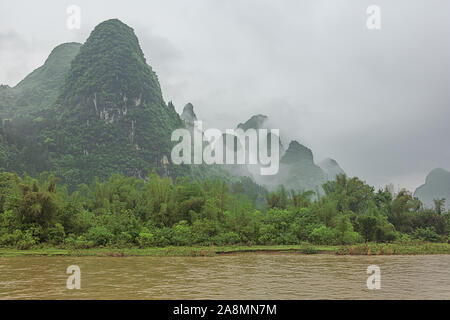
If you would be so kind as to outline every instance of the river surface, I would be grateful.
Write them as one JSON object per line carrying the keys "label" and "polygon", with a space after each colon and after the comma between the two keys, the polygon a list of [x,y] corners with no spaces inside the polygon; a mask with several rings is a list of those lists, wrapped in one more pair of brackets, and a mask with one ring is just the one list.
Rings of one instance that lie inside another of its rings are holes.
{"label": "river surface", "polygon": [[[341,256],[322,254],[312,255],[269,253],[246,253],[208,257],[28,257],[0,258],[0,299],[450,299],[450,255],[402,256]],[[368,265],[378,265],[381,271],[380,280],[381,288],[377,290],[368,290],[367,285],[367,269]],[[77,265],[80,269],[80,289],[67,289],[66,281],[69,276],[66,272],[69,265]]]}

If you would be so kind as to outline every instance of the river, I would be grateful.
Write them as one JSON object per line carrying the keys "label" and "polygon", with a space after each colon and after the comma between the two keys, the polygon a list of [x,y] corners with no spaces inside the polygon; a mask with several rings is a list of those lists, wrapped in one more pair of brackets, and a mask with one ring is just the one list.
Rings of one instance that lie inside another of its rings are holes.
{"label": "river", "polygon": [[[308,255],[280,253],[246,253],[208,257],[26,257],[0,258],[0,299],[450,299],[450,255],[400,256],[341,256],[324,254]],[[80,289],[67,290],[66,283],[67,279],[66,268],[71,265],[77,265],[80,269]],[[369,265],[379,265],[381,289],[377,290],[369,290],[366,283],[368,278],[367,269]]]}

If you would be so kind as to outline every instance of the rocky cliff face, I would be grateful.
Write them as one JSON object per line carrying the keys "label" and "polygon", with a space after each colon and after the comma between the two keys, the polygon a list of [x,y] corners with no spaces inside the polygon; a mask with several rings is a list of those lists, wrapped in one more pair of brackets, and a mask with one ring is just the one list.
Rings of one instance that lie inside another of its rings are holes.
{"label": "rocky cliff face", "polygon": [[50,128],[43,136],[43,139],[53,139],[51,149],[54,153],[56,166],[66,181],[89,181],[90,177],[107,178],[111,173],[118,172],[143,178],[150,167],[163,174],[169,172],[175,174],[179,167],[168,169],[166,160],[170,155],[172,144],[170,140],[171,132],[183,124],[174,108],[164,102],[157,76],[147,63],[133,29],[116,19],[103,22],[96,27],[73,60],[65,82],[57,99],[54,109],[47,113],[47,122]]}

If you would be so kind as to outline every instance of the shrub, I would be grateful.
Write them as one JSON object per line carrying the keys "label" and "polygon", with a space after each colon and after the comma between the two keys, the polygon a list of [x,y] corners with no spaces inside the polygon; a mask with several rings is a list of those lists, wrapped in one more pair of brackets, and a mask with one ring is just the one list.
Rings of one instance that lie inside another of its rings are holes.
{"label": "shrub", "polygon": [[155,245],[155,239],[154,234],[150,232],[147,228],[144,227],[141,232],[136,239],[139,246],[141,248],[153,246]]}
{"label": "shrub", "polygon": [[396,239],[397,237],[397,241],[401,243],[408,243],[412,241],[412,239],[410,235],[403,233],[398,233]]}
{"label": "shrub", "polygon": [[103,246],[107,245],[112,242],[112,241],[114,237],[112,233],[105,227],[101,226],[97,226],[95,227],[91,227],[86,234],[86,238],[88,241],[92,241],[96,246]]}
{"label": "shrub", "polygon": [[34,245],[35,243],[36,245],[36,240],[33,236],[31,231],[28,230],[24,232],[21,237],[16,244],[19,249],[24,250],[28,249]]}
{"label": "shrub", "polygon": [[0,238],[0,245],[8,245],[15,246],[22,250],[25,250],[36,244],[38,240],[33,234],[32,230],[20,231],[22,230],[16,229],[13,233],[2,235]]}
{"label": "shrub", "polygon": [[263,224],[260,228],[259,233],[261,234],[258,238],[258,244],[264,245],[271,244],[275,243],[276,241],[277,232],[276,227],[272,224]]}
{"label": "shrub", "polygon": [[16,245],[17,242],[21,239],[22,235],[22,231],[18,229],[17,229],[13,231],[15,232],[5,234],[0,237],[0,245],[7,245],[5,246],[12,245]]}
{"label": "shrub", "polygon": [[78,249],[86,249],[94,247],[94,241],[86,239],[86,237],[82,235],[81,234],[74,242],[74,247]]}
{"label": "shrub", "polygon": [[308,231],[306,227],[300,223],[296,222],[291,225],[290,226],[290,232],[300,241],[306,241],[308,238]]}
{"label": "shrub", "polygon": [[336,234],[334,230],[323,225],[314,229],[312,232],[310,236],[311,240],[313,243],[322,244],[332,244],[336,243]]}
{"label": "shrub", "polygon": [[364,241],[362,237],[359,233],[352,231],[350,232],[345,232],[342,238],[342,244],[356,244],[361,243]]}
{"label": "shrub", "polygon": [[217,232],[215,222],[207,219],[204,219],[200,220],[200,219],[194,222],[192,227],[193,241],[194,243],[203,244],[209,244],[212,242],[211,240],[216,233]]}
{"label": "shrub", "polygon": [[434,242],[438,242],[441,240],[439,235],[436,233],[434,228],[433,227],[430,227],[426,228],[419,228],[414,231],[414,236],[417,240],[418,239],[425,241]]}
{"label": "shrub", "polygon": [[234,232],[224,232],[226,233],[221,233],[215,236],[213,239],[214,244],[219,245],[230,245],[237,244],[240,242],[240,238],[238,234]]}
{"label": "shrub", "polygon": [[163,227],[163,228],[154,230],[155,244],[157,246],[163,247],[168,246],[172,244],[172,229],[167,227]]}
{"label": "shrub", "polygon": [[134,243],[134,240],[132,235],[128,232],[121,232],[117,237],[116,242],[117,244],[122,245],[126,245]]}
{"label": "shrub", "polygon": [[282,233],[278,235],[276,242],[278,244],[286,245],[291,244],[295,244],[299,243],[299,241],[296,235],[291,232],[282,232]]}
{"label": "shrub", "polygon": [[55,226],[48,229],[48,234],[49,242],[54,245],[59,244],[63,242],[65,237],[64,227],[59,223],[56,223]]}
{"label": "shrub", "polygon": [[316,254],[320,252],[314,247],[309,245],[303,249],[302,252],[304,254]]}
{"label": "shrub", "polygon": [[75,247],[75,245],[76,237],[72,234],[70,234],[64,239],[63,244],[66,246],[71,247]]}
{"label": "shrub", "polygon": [[172,244],[182,246],[189,245],[191,242],[192,233],[191,228],[185,220],[182,220],[172,228]]}

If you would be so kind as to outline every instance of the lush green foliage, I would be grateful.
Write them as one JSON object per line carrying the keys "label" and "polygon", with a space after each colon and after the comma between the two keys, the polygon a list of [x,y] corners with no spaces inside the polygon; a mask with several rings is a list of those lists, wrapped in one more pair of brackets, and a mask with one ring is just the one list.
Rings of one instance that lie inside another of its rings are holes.
{"label": "lush green foliage", "polygon": [[435,242],[447,240],[449,231],[449,215],[421,209],[420,203],[404,190],[395,196],[384,190],[376,192],[357,178],[348,179],[345,175],[338,176],[338,180],[328,182],[324,185],[325,195],[313,200],[314,193],[281,190],[266,194],[267,203],[262,210],[256,209],[251,199],[253,192],[245,180],[231,184],[218,180],[197,181],[186,178],[178,178],[174,182],[169,178],[151,174],[148,181],[117,175],[104,182],[96,181],[90,185],[80,185],[74,193],[69,193],[66,186],[58,185],[55,176],[43,173],[39,179],[21,178],[14,173],[0,173],[0,245],[25,249],[41,243],[77,248],[88,248],[102,246],[136,247],[208,245],[231,245],[240,244],[263,245],[286,245],[307,242],[330,245],[355,244],[370,241],[385,242],[416,239]]}
{"label": "lush green foliage", "polygon": [[91,183],[94,176],[104,179],[115,173],[144,178],[149,167],[161,174],[168,174],[173,177],[189,174],[190,170],[185,166],[163,165],[163,160],[170,156],[172,145],[170,138],[172,131],[183,125],[173,106],[164,102],[157,77],[146,61],[133,30],[118,20],[114,19],[99,24],[84,44],[67,44],[57,47],[43,66],[32,73],[17,86],[20,99],[29,101],[34,110],[20,109],[25,112],[2,112],[2,100],[18,109],[20,105],[16,100],[7,98],[12,88],[0,86],[0,166],[3,170],[36,176],[45,171],[51,171],[73,189],[81,183]]}
{"label": "lush green foliage", "polygon": [[[146,61],[133,30],[114,18],[99,24],[84,44],[67,44],[57,47],[43,66],[32,73],[15,88],[0,85],[0,245],[26,249],[39,244],[84,248],[107,246],[135,247],[245,244],[258,245],[290,245],[305,242],[330,245],[357,244],[365,241],[388,242],[396,240],[447,241],[449,232],[449,215],[445,212],[444,199],[434,201],[436,210],[426,210],[420,201],[404,190],[395,195],[387,190],[376,191],[361,180],[340,175],[333,181],[326,182],[320,190],[318,184],[327,181],[326,173],[314,163],[311,150],[293,141],[281,160],[280,175],[263,178],[261,184],[306,190],[287,190],[283,187],[270,193],[249,178],[231,177],[221,166],[191,165],[174,165],[167,162],[172,146],[170,136],[173,130],[182,127],[183,123],[171,103],[164,102],[157,77]],[[258,115],[238,127],[247,128],[261,126],[266,117]],[[154,174],[148,174],[148,168],[154,169]]]}

